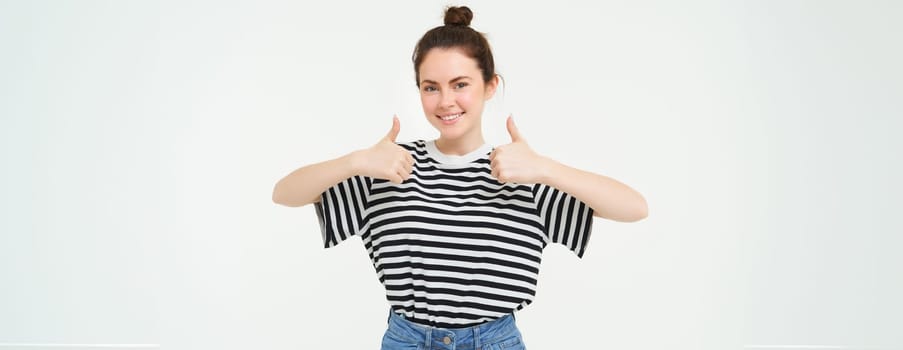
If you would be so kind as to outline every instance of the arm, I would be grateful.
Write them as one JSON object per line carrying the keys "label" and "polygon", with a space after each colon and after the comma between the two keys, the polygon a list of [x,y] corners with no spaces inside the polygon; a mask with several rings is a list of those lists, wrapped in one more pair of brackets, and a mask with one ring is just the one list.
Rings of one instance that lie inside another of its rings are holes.
{"label": "arm", "polygon": [[539,168],[544,169],[540,179],[541,183],[551,186],[571,195],[590,206],[594,212],[594,216],[622,222],[632,222],[644,219],[648,213],[647,203],[642,195],[628,186],[612,178],[574,168],[563,164],[549,158],[541,157],[543,164]]}
{"label": "arm", "polygon": [[517,129],[512,118],[508,117],[508,130],[512,138],[512,143],[496,148],[490,156],[492,175],[502,182],[529,183],[541,183],[551,186],[571,195],[592,208],[595,216],[622,222],[631,222],[640,220],[646,217],[648,213],[647,202],[639,193],[621,182],[608,177],[574,168],[537,154],[530,148]]}
{"label": "arm", "polygon": [[275,203],[291,207],[297,207],[318,202],[321,194],[331,187],[348,178],[356,175],[352,165],[353,153],[341,157],[310,165],[297,169],[283,178],[275,185],[272,198]]}
{"label": "arm", "polygon": [[280,180],[274,187],[272,198],[275,203],[293,207],[297,207],[320,201],[320,195],[331,187],[352,176],[359,175],[388,180],[395,183],[400,183],[409,178],[413,168],[414,159],[407,150],[396,144],[395,140],[400,129],[400,124],[396,116],[393,120],[393,126],[389,133],[376,144],[369,148],[353,152],[338,158],[310,165],[297,169]]}

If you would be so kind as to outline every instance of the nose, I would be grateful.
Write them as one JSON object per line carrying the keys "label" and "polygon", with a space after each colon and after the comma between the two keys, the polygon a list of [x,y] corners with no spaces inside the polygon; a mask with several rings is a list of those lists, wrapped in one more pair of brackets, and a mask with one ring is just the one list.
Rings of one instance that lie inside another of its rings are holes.
{"label": "nose", "polygon": [[447,91],[443,91],[441,101],[440,100],[441,106],[439,107],[445,108],[454,107],[455,103],[455,97],[453,93]]}

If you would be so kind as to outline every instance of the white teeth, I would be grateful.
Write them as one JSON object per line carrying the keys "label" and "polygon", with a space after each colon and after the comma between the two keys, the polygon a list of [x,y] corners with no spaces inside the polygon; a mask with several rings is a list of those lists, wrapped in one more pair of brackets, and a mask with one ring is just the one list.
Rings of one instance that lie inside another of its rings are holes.
{"label": "white teeth", "polygon": [[443,120],[448,121],[456,119],[460,117],[462,115],[460,114],[456,114],[452,115],[439,117]]}

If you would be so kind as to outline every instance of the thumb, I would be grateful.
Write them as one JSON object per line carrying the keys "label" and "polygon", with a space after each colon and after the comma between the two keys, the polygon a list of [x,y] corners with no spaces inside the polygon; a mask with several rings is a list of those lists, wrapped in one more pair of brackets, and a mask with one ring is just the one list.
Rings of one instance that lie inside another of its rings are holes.
{"label": "thumb", "polygon": [[509,115],[508,119],[507,120],[507,128],[512,140],[512,142],[524,141],[518,129],[513,120],[513,116]]}
{"label": "thumb", "polygon": [[388,134],[386,135],[385,139],[389,140],[390,141],[395,142],[396,138],[399,133],[400,129],[400,124],[399,120],[397,116],[393,116],[393,125]]}

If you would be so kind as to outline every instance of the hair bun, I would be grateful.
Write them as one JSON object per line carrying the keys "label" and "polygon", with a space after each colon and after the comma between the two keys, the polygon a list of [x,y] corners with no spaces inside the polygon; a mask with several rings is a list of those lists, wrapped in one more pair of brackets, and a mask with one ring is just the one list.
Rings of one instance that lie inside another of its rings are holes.
{"label": "hair bun", "polygon": [[444,20],[444,25],[456,25],[469,26],[473,17],[473,13],[468,7],[464,6],[454,7],[456,6],[451,6],[446,9]]}

